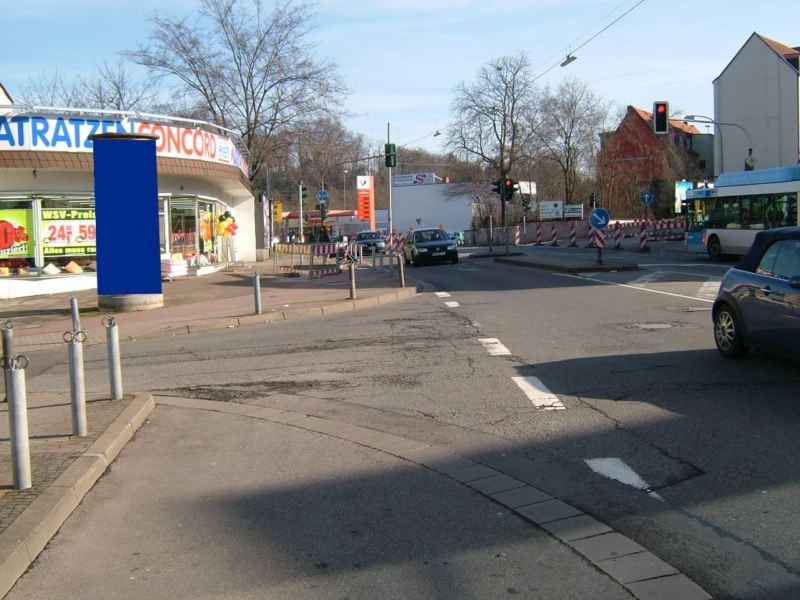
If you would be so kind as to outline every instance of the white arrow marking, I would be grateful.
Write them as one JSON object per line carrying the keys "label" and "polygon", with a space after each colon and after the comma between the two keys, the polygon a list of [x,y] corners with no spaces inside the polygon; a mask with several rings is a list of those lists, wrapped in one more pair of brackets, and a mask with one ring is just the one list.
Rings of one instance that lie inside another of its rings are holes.
{"label": "white arrow marking", "polygon": [[496,356],[505,355],[510,355],[511,353],[498,339],[494,338],[483,338],[478,340],[484,347],[490,355]]}
{"label": "white arrow marking", "polygon": [[615,480],[635,488],[646,491],[650,496],[663,502],[663,498],[651,490],[650,486],[635,471],[619,458],[597,458],[595,459],[585,459],[586,464],[595,472],[607,478]]}
{"label": "white arrow marking", "polygon": [[531,377],[512,377],[512,379],[536,407],[543,410],[565,410],[566,408],[557,396],[551,393],[549,390],[538,378],[530,376]]}

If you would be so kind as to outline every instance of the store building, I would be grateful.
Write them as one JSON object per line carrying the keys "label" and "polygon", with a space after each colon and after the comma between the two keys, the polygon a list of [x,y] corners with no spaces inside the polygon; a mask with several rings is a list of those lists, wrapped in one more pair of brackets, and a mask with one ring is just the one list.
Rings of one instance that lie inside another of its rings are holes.
{"label": "store building", "polygon": [[0,84],[0,299],[97,287],[92,269],[96,256],[95,235],[120,235],[130,239],[130,264],[120,265],[120,269],[136,269],[136,210],[113,232],[96,232],[93,163],[91,135],[110,132],[158,135],[156,145],[159,199],[158,203],[163,273],[201,275],[218,269],[234,261],[254,261],[256,257],[254,196],[248,178],[248,168],[232,133],[208,123],[164,116],[82,109],[54,109],[16,106]]}

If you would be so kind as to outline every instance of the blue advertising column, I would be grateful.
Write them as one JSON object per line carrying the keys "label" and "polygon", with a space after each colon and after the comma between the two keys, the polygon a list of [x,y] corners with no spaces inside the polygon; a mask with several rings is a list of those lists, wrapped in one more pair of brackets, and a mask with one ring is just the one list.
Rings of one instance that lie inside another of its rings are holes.
{"label": "blue advertising column", "polygon": [[95,196],[98,306],[102,309],[114,311],[142,310],[163,306],[160,264],[160,246],[158,212],[158,192],[156,162],[156,136],[146,135],[108,133],[89,137],[93,144]]}

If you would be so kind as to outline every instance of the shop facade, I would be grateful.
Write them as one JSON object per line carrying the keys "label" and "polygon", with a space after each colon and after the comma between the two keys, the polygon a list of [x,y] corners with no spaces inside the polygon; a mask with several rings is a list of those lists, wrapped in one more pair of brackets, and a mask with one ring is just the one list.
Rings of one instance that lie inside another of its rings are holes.
{"label": "shop facade", "polygon": [[130,264],[120,265],[120,269],[136,269],[137,207],[131,206],[129,218],[110,233],[96,231],[92,144],[88,136],[106,132],[156,134],[158,201],[162,271],[166,274],[204,275],[235,261],[256,260],[254,197],[248,179],[247,165],[230,134],[210,124],[161,116],[79,110],[24,109],[0,102],[0,299],[97,287],[94,272],[97,235],[118,235],[130,240]]}

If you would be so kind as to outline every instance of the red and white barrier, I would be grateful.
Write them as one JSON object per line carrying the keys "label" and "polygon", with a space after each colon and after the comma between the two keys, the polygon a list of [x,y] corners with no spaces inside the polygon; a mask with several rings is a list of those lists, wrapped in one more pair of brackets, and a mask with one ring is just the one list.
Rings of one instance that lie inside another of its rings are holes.
{"label": "red and white barrier", "polygon": [[542,245],[542,226],[541,222],[537,222],[536,225],[536,245]]}
{"label": "red and white barrier", "polygon": [[603,249],[605,246],[605,235],[603,229],[593,229],[594,233],[593,239],[594,237],[595,244],[598,249]]}
{"label": "red and white barrier", "polygon": [[639,252],[645,252],[649,251],[647,243],[647,221],[642,221],[640,225],[640,239]]}
{"label": "red and white barrier", "polygon": [[519,246],[521,243],[521,232],[520,227],[518,224],[515,228],[514,238],[515,246]]}
{"label": "red and white barrier", "polygon": [[551,231],[551,246],[558,246],[557,232],[557,228],[556,223],[555,221],[552,222]]}
{"label": "red and white barrier", "polygon": [[618,220],[615,224],[614,238],[615,244],[615,250],[621,250],[622,231],[620,222]]}
{"label": "red and white barrier", "polygon": [[577,246],[576,237],[576,223],[573,219],[570,223],[570,247],[575,247]]}

